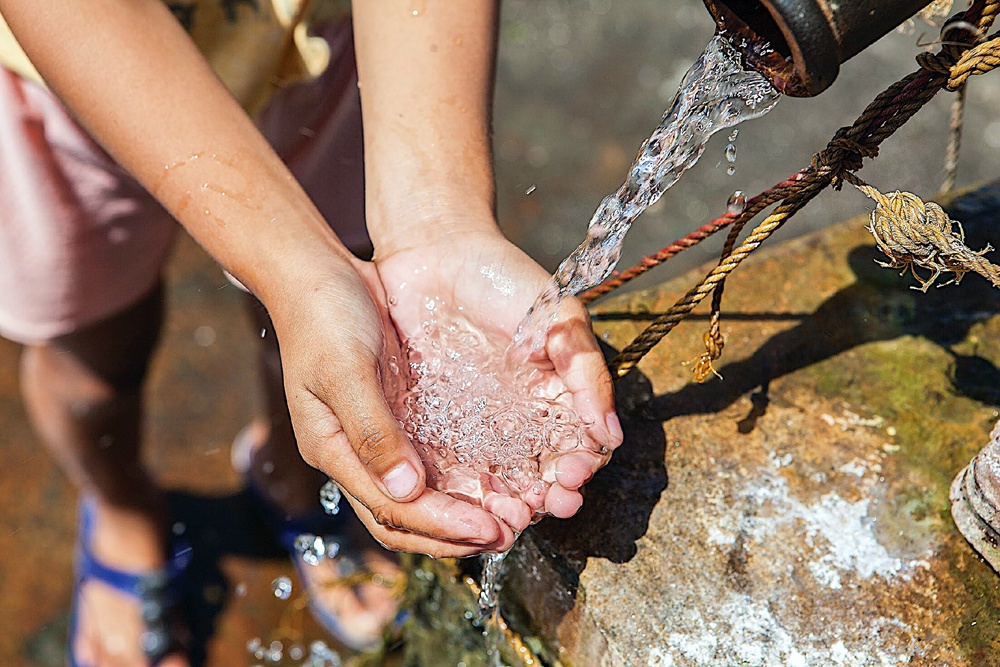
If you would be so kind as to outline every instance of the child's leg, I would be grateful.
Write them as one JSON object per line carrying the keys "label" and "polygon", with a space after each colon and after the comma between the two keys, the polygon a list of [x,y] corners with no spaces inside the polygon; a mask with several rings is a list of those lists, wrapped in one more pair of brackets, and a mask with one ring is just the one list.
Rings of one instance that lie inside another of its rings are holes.
{"label": "child's leg", "polygon": [[[141,387],[160,326],[162,302],[160,271],[170,247],[175,227],[163,210],[92,142],[46,89],[0,68],[0,333],[24,345],[21,380],[26,406],[35,431],[82,493],[94,499],[92,550],[96,560],[117,569],[140,572],[164,566],[167,529],[162,496],[140,461]],[[77,596],[77,641],[73,651],[79,663],[99,667],[146,664],[139,645],[144,628],[139,602],[101,583],[87,581]],[[185,665],[187,661],[176,657],[161,664]]]}
{"label": "child's leg", "polygon": [[[157,287],[148,297],[114,317],[44,344],[27,345],[22,356],[21,384],[30,420],[38,435],[84,495],[94,498],[96,513],[91,548],[98,561],[121,571],[140,572],[164,567],[169,531],[163,495],[142,463],[139,448],[142,416],[142,385],[161,322],[162,291]],[[80,610],[74,654],[81,664],[98,666],[116,664],[145,665],[140,639],[144,629],[137,602],[100,582],[88,581],[80,589],[77,603]],[[176,656],[169,664],[184,665],[184,661]]]}

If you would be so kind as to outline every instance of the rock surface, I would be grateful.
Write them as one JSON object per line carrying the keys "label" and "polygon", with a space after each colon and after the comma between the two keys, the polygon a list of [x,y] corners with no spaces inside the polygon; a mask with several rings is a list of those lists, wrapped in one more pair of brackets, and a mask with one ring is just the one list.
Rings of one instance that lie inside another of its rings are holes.
{"label": "rock surface", "polygon": [[[941,665],[987,667],[1000,664],[1000,577],[973,552],[950,520],[948,492],[951,479],[988,440],[1000,400],[1000,294],[977,276],[924,294],[909,288],[916,283],[874,263],[878,256],[862,218],[757,253],[731,277],[723,307],[724,357],[715,365],[722,377],[696,386],[684,362],[700,355],[707,318],[704,306],[662,342],[617,389],[627,440],[610,465],[590,483],[582,513],[569,521],[546,520],[526,532],[510,558],[501,611],[528,650],[507,651],[510,664],[614,665],[660,667]],[[649,314],[665,310],[704,273],[704,269],[649,290],[609,299],[595,308],[595,328],[608,345],[619,349],[642,329]],[[950,212],[964,223],[970,245],[978,250],[999,222],[1000,188],[991,187],[955,202]],[[462,574],[452,573],[442,596],[471,599]],[[424,563],[424,573],[445,571]],[[410,661],[421,662],[415,643]]]}

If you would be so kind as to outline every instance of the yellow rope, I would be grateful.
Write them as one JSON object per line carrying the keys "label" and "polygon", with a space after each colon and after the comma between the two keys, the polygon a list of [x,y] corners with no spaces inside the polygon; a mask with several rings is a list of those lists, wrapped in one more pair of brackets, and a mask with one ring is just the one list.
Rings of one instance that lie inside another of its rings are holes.
{"label": "yellow rope", "polygon": [[[867,187],[853,173],[862,167],[864,157],[876,157],[880,143],[905,122],[942,88],[956,90],[963,87],[969,76],[990,71],[1000,65],[1000,38],[993,36],[977,44],[944,43],[939,53],[922,53],[916,58],[922,69],[902,79],[877,96],[852,125],[840,129],[825,149],[814,156],[812,166],[772,213],[734,250],[730,251],[740,230],[735,228],[731,233],[718,266],[668,310],[657,318],[610,362],[614,376],[623,377],[710,292],[715,292],[710,330],[704,337],[706,352],[694,363],[695,380],[701,381],[716,373],[712,363],[721,356],[724,340],[719,327],[719,310],[725,278],[756,248],[826,186],[840,187],[843,179],[859,187]],[[964,233],[953,231],[953,223],[935,203],[926,204],[908,193],[892,193],[880,202],[870,228],[881,248],[890,258],[889,266],[913,270],[916,265],[934,271],[928,280],[918,277],[924,291],[944,272],[954,272],[956,283],[969,271],[979,272],[1000,288],[1000,270],[982,257],[987,249],[976,253],[964,245]],[[986,32],[1000,12],[1000,0],[983,2],[976,23],[976,41]],[[865,192],[874,197],[878,190]]]}
{"label": "yellow rope", "polygon": [[[944,273],[954,273],[954,278],[946,284],[957,284],[970,271],[985,276],[995,287],[1000,287],[1000,269],[982,256],[993,248],[989,246],[976,253],[965,245],[964,232],[959,224],[951,220],[941,207],[933,202],[924,202],[912,193],[897,191],[883,194],[851,173],[845,179],[876,203],[868,229],[873,235],[880,250],[890,258],[889,263],[879,263],[888,268],[902,268],[904,273],[908,271],[921,283],[919,289],[924,292]],[[917,266],[933,272],[924,279],[916,271]]]}

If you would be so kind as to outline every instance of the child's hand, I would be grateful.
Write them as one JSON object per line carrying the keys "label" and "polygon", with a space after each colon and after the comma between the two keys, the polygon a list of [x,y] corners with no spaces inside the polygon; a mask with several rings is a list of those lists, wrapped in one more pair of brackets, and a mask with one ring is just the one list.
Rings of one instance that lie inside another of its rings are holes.
{"label": "child's hand", "polygon": [[[476,230],[424,235],[419,242],[377,254],[376,265],[398,335],[404,340],[419,333],[428,316],[425,303],[428,298],[438,301],[442,313],[455,312],[503,346],[510,341],[524,316],[548,278],[546,272],[493,228],[483,226]],[[548,383],[570,393],[573,410],[590,426],[585,430],[592,449],[606,448],[609,452],[621,443],[622,436],[613,405],[612,385],[604,360],[593,335],[585,309],[575,298],[564,302],[543,350],[539,350],[530,360],[549,374]],[[544,477],[555,481],[544,496],[518,499],[495,493],[486,495],[483,505],[503,519],[515,532],[525,529],[535,512],[546,512],[558,517],[572,517],[583,502],[579,489],[609,457],[582,450],[556,456],[544,452],[540,465]]]}
{"label": "child's hand", "polygon": [[304,276],[307,288],[286,290],[286,297],[269,308],[279,341],[289,408],[300,450],[306,461],[336,480],[373,536],[389,548],[424,553],[439,557],[463,557],[489,550],[505,550],[514,543],[511,529],[484,510],[425,487],[423,465],[387,406],[381,380],[386,359],[398,346],[395,331],[389,321],[385,305],[386,298],[373,265],[361,262],[339,267],[333,256],[327,276]]}

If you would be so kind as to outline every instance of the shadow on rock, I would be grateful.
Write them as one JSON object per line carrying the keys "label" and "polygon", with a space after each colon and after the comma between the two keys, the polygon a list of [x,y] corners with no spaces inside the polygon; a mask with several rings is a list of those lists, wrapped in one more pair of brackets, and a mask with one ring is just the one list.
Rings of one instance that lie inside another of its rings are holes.
{"label": "shadow on rock", "polygon": [[682,415],[715,413],[727,408],[748,392],[753,392],[751,410],[739,423],[740,433],[749,433],[768,407],[767,389],[772,381],[866,343],[892,339],[902,335],[922,336],[940,346],[955,358],[954,390],[977,400],[988,397],[990,403],[1000,400],[1000,394],[988,384],[995,378],[1000,378],[1000,372],[989,360],[973,355],[959,355],[951,350],[951,346],[964,340],[971,326],[1000,312],[1000,293],[977,275],[968,276],[961,285],[932,288],[925,294],[910,288],[917,283],[910,275],[903,276],[875,264],[883,259],[876,247],[867,245],[854,248],[847,259],[858,280],[834,294],[795,326],[771,337],[748,358],[727,364],[718,369],[723,380],[714,379],[702,384],[690,384],[675,392],[658,396],[635,408],[650,419],[665,421]]}
{"label": "shadow on rock", "polygon": [[[641,373],[633,372],[615,388],[625,437],[623,444],[614,454],[609,464],[599,471],[584,489],[585,502],[578,515],[566,520],[545,520],[530,528],[519,541],[512,556],[514,566],[508,568],[506,590],[516,591],[516,600],[503,599],[502,606],[506,619],[524,636],[537,635],[550,647],[573,642],[577,645],[576,656],[590,652],[580,645],[601,640],[598,632],[587,638],[584,624],[563,622],[574,610],[581,573],[589,558],[602,558],[617,564],[629,561],[637,552],[636,542],[646,533],[651,514],[668,482],[665,464],[665,438],[661,423],[641,417],[624,407],[651,393],[651,383]],[[570,638],[560,634],[560,626],[571,629],[575,636]],[[602,344],[606,357],[610,359],[616,351]]]}

